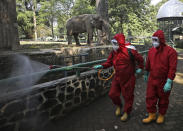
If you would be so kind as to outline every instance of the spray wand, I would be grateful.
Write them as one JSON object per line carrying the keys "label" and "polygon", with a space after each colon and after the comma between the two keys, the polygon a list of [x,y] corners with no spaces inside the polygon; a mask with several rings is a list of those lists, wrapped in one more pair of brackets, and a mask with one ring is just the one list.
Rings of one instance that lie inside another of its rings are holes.
{"label": "spray wand", "polygon": [[[49,65],[49,69],[51,70],[52,69],[61,68],[63,66],[57,65]],[[78,69],[92,69],[94,68],[88,67],[73,67],[71,68]]]}
{"label": "spray wand", "polygon": [[[103,69],[98,70],[98,77],[100,80],[104,80],[106,81],[110,79],[113,77],[113,75],[115,74],[115,69],[113,72],[108,78],[103,78],[101,77],[101,73]],[[93,67],[72,67],[71,69],[73,68],[73,69],[90,69],[93,70],[94,68]],[[51,70],[51,69],[61,68],[62,66],[59,65],[49,65],[49,69]],[[69,68],[70,69],[70,68]]]}

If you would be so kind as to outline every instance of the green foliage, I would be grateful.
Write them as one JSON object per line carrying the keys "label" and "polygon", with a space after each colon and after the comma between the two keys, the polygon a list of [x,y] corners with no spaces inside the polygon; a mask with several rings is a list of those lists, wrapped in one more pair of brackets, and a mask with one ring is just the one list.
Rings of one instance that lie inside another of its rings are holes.
{"label": "green foliage", "polygon": [[179,40],[175,42],[176,47],[178,48],[182,48],[183,50],[183,40]]}
{"label": "green foliage", "polygon": [[151,35],[154,30],[156,30],[157,26],[156,19],[156,14],[157,10],[152,6],[150,6],[150,0],[127,0],[129,1],[123,0],[117,0],[119,1],[113,0],[109,0],[109,12],[110,24],[115,26],[112,26],[112,30],[113,34],[120,32],[122,32],[126,35],[133,36],[147,36]]}
{"label": "green foliage", "polygon": [[24,38],[28,39],[32,38],[33,28],[33,12],[26,9],[25,2],[26,1],[19,0],[15,1],[17,2],[17,7],[16,9],[17,15],[18,29],[20,38]]}
{"label": "green foliage", "polygon": [[[71,14],[71,9],[74,3],[73,0],[53,0],[49,1],[45,0],[41,0],[40,4],[41,6],[39,13],[38,21],[38,25],[44,25],[51,28],[52,24],[54,29],[53,29],[57,36],[59,33],[63,34],[64,32],[63,28],[65,27],[66,20],[68,19]],[[54,24],[56,23],[57,21],[58,27],[59,28],[55,28]]]}
{"label": "green foliage", "polygon": [[96,0],[87,0],[90,1],[90,5],[93,6],[95,6],[96,2]]}
{"label": "green foliage", "polygon": [[57,10],[56,15],[57,13],[57,19],[58,27],[56,31],[57,35],[57,36],[64,37],[63,35],[65,34],[65,27],[67,19],[69,19],[72,15],[72,9],[74,5],[74,0],[61,0],[60,5]]}
{"label": "green foliage", "polygon": [[[109,21],[111,26],[112,34],[113,35],[117,33],[122,32],[127,36],[151,36],[153,32],[157,29],[157,25],[156,16],[161,5],[169,0],[163,0],[155,6],[151,6],[150,3],[151,0],[108,0],[108,5]],[[83,14],[96,14],[96,8],[95,6],[96,0],[35,0],[37,4],[36,13],[37,25],[38,37],[50,36],[54,34],[62,38],[65,33],[65,26],[67,19],[73,16]],[[20,37],[24,37],[27,39],[33,38],[33,14],[32,7],[34,0],[16,0],[17,4],[17,15],[19,34]],[[178,0],[182,2],[183,0]]]}
{"label": "green foliage", "polygon": [[51,33],[51,29],[47,26],[46,26],[43,24],[39,25],[37,27],[37,36],[38,34],[39,38],[43,38],[43,39],[47,36],[51,36],[52,34]]}
{"label": "green foliage", "polygon": [[91,6],[90,3],[90,1],[88,0],[76,0],[73,8],[72,9],[72,16],[84,14],[92,14],[96,13],[95,6]]}
{"label": "green foliage", "polygon": [[39,17],[37,19],[37,24],[39,25],[43,25],[50,26],[50,22],[52,15],[52,7],[50,7],[54,5],[50,5],[52,4],[50,2],[52,1],[45,1],[41,0],[40,4],[41,6],[40,10],[39,11]]}

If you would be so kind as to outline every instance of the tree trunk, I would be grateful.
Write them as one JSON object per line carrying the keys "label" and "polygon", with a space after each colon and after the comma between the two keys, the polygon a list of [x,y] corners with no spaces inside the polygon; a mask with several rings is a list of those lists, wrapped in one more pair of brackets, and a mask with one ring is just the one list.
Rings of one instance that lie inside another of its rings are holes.
{"label": "tree trunk", "polygon": [[52,38],[53,40],[55,36],[54,35],[54,1],[52,0],[51,3],[51,30],[52,34]]}
{"label": "tree trunk", "polygon": [[118,32],[123,33],[123,20],[121,16],[120,21],[120,26],[121,24],[120,29],[120,31]]}
{"label": "tree trunk", "polygon": [[108,14],[108,0],[96,0],[96,10],[98,15],[99,15],[108,22],[109,21]]}
{"label": "tree trunk", "polygon": [[0,0],[0,49],[4,49],[13,50],[17,49],[19,45],[18,30],[17,18],[16,9],[16,0]]}
{"label": "tree trunk", "polygon": [[32,1],[34,2],[33,5],[33,15],[34,29],[34,38],[36,42],[37,39],[37,29],[36,16],[36,4],[37,6],[36,0]]}
{"label": "tree trunk", "polygon": [[52,14],[51,23],[51,27],[52,37],[54,40],[54,27],[53,22],[54,24],[53,16]]}
{"label": "tree trunk", "polygon": [[[98,15],[102,17],[102,18],[108,22],[109,21],[108,12],[108,0],[96,0],[96,11]],[[105,35],[104,37],[102,33],[99,29],[98,32],[98,43],[101,44],[107,44],[107,38]],[[107,32],[108,34],[110,33],[108,32]]]}

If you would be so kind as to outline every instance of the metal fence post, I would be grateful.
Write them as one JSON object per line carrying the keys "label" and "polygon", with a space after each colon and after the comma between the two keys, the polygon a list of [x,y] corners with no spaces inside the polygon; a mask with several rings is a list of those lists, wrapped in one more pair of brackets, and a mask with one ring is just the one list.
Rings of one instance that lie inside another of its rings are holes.
{"label": "metal fence post", "polygon": [[80,77],[80,70],[78,69],[76,69],[76,76],[79,77]]}

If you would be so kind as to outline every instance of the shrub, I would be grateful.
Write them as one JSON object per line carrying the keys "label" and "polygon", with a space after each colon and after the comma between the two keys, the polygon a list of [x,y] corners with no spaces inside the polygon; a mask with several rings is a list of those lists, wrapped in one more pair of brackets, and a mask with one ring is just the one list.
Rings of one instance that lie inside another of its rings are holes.
{"label": "shrub", "polygon": [[183,48],[183,40],[178,40],[180,41],[176,41],[175,44],[177,48]]}

